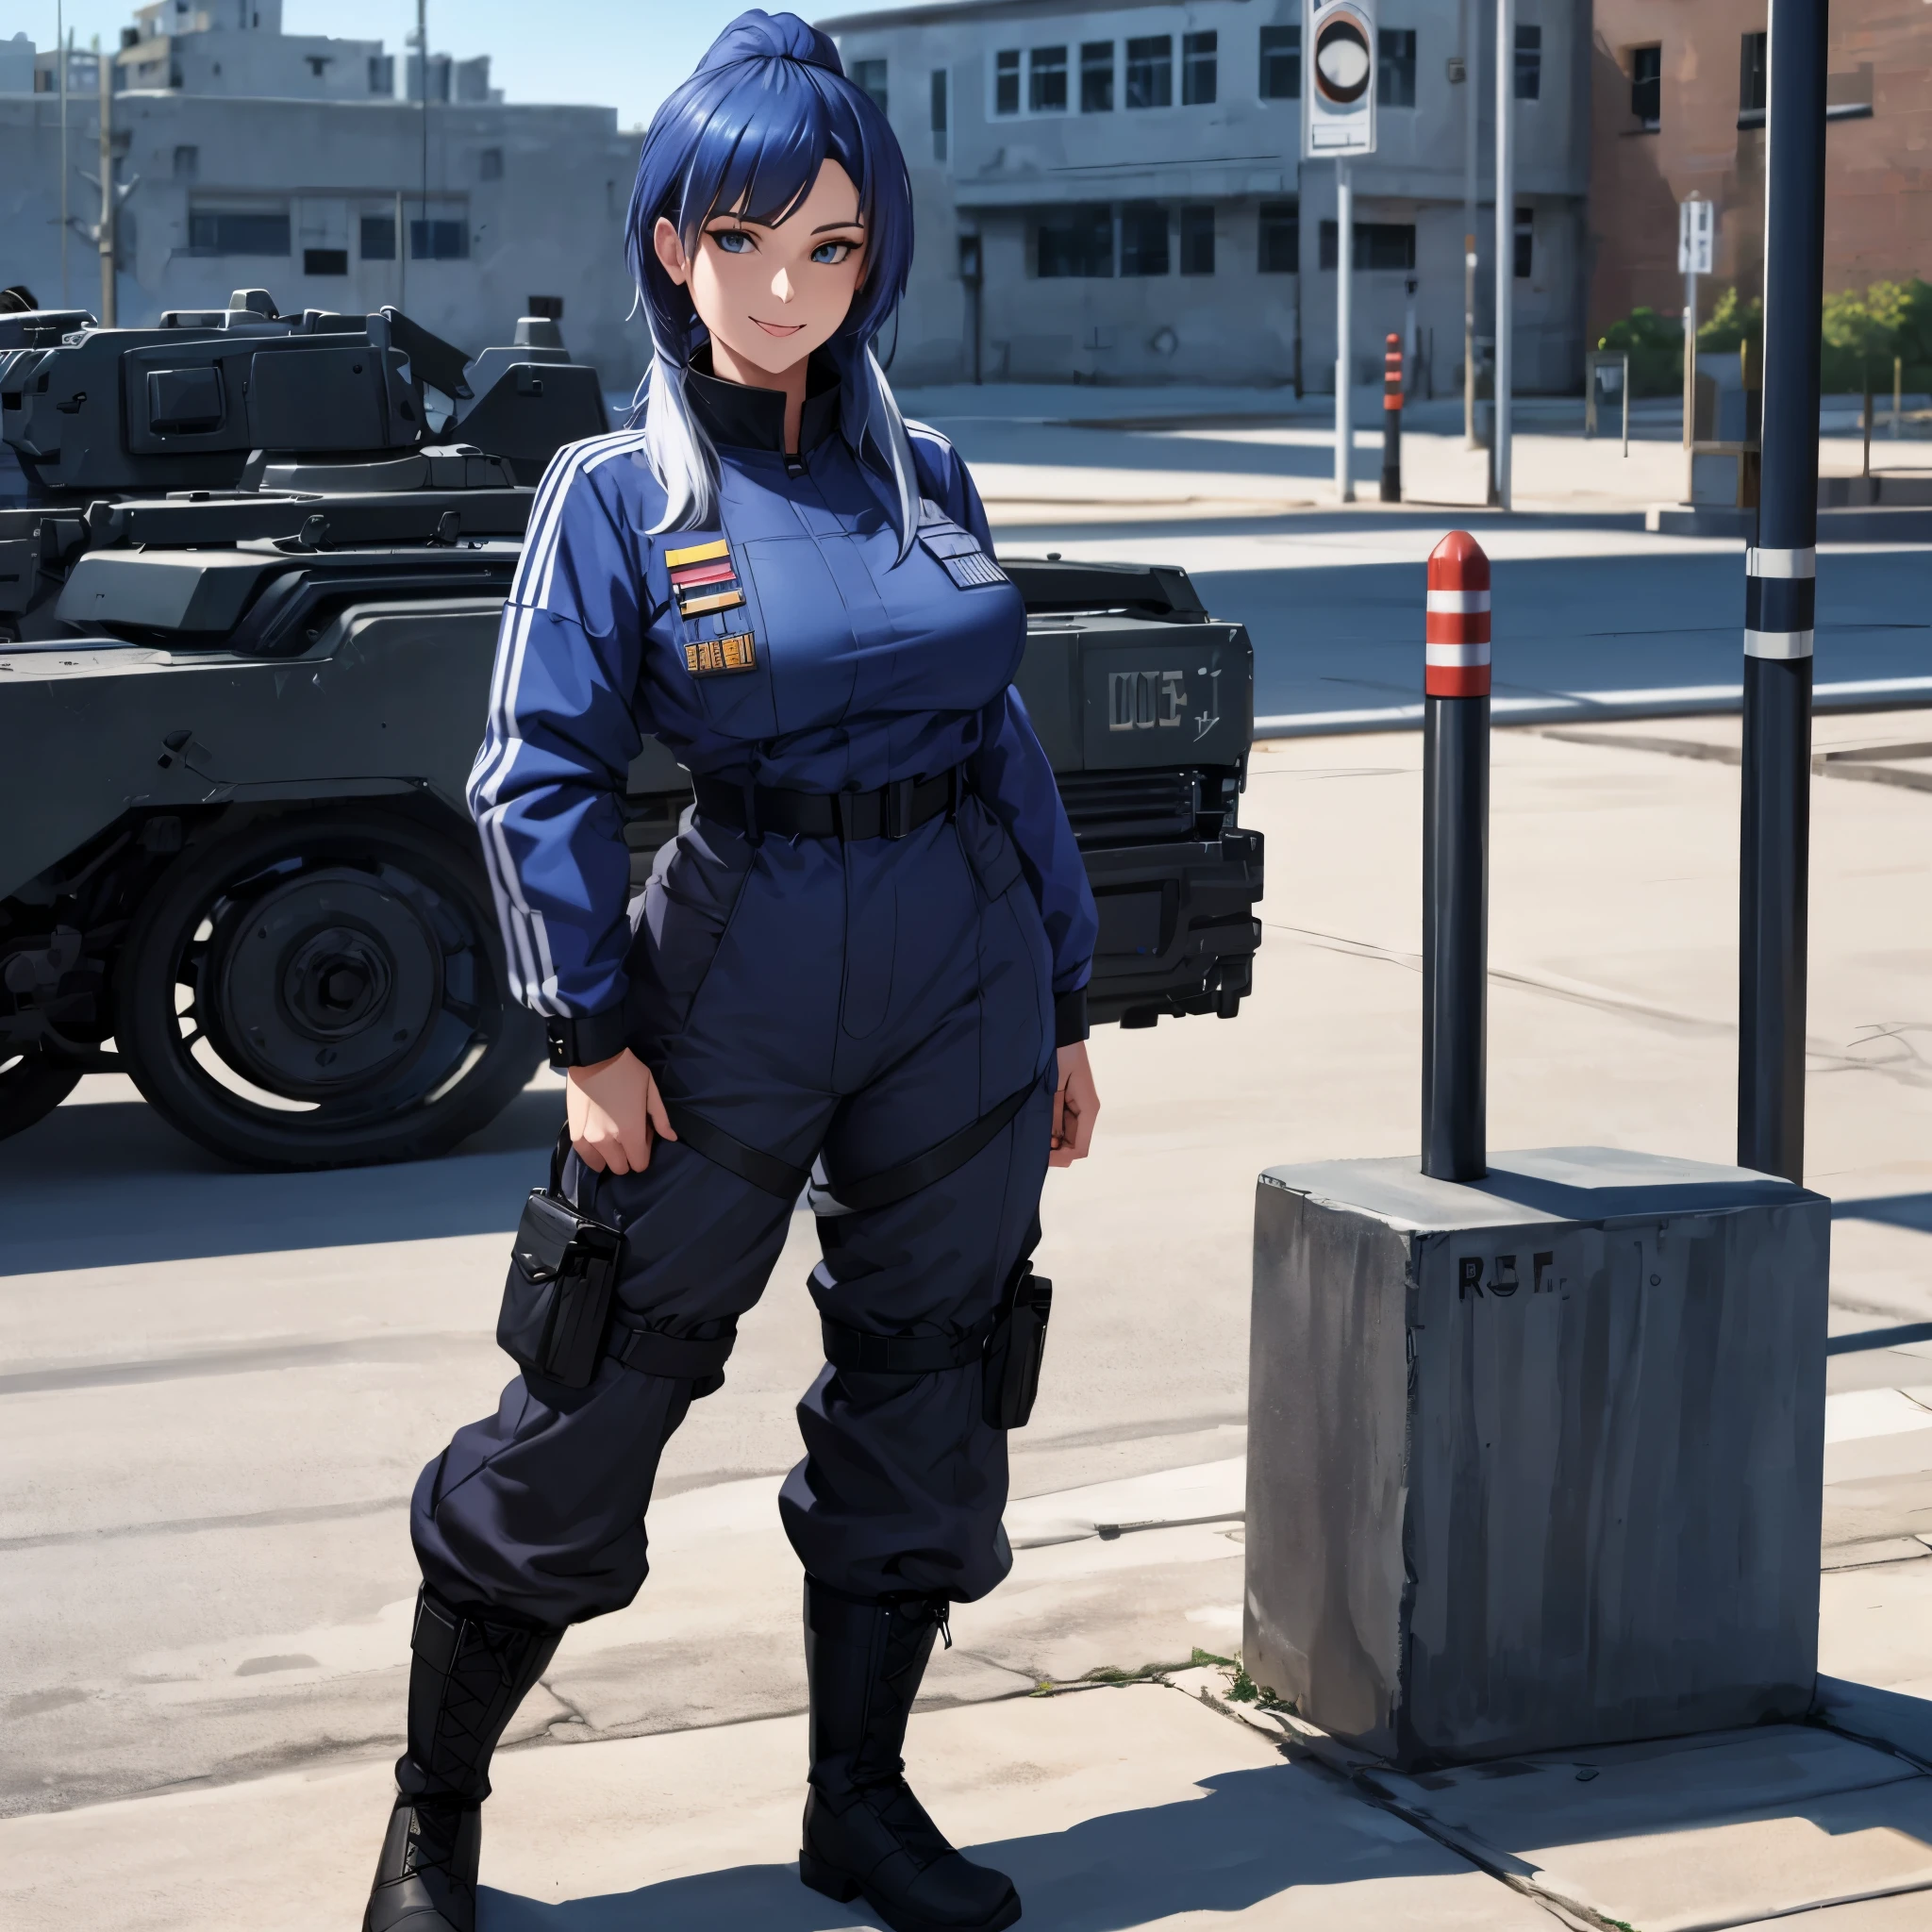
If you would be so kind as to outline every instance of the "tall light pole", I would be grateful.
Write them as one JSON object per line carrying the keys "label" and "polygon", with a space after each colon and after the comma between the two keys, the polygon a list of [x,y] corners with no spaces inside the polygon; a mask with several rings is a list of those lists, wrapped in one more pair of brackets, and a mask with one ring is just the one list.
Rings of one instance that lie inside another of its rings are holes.
{"label": "tall light pole", "polygon": [[71,307],[71,291],[68,245],[70,222],[69,191],[68,98],[69,74],[72,58],[72,30],[64,29],[64,4],[57,8],[57,58],[59,69],[59,201],[61,307]]}
{"label": "tall light pole", "polygon": [[1515,0],[1497,0],[1496,22],[1495,235],[1495,339],[1493,427],[1493,475],[1496,504],[1507,511],[1511,506],[1511,477],[1514,227],[1513,79]]}
{"label": "tall light pole", "polygon": [[1738,1160],[1740,1166],[1798,1181],[1803,1174],[1810,735],[1814,636],[1828,0],[1770,0],[1768,51],[1763,393],[1758,541],[1747,553],[1743,695]]}
{"label": "tall light pole", "polygon": [[99,127],[99,172],[101,205],[97,240],[101,283],[101,325],[108,329],[116,326],[115,253],[116,249],[116,198],[112,161],[111,92],[111,58],[105,49],[97,56]]}

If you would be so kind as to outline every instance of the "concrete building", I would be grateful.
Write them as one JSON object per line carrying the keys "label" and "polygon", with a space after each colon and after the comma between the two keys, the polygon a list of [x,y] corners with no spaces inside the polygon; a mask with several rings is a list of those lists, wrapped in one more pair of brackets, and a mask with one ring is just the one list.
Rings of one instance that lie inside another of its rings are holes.
{"label": "concrete building", "polygon": [[[508,341],[517,316],[534,311],[560,314],[572,351],[598,365],[610,388],[632,384],[642,372],[646,336],[627,316],[633,297],[623,259],[623,227],[641,137],[619,131],[611,108],[508,104],[489,85],[489,58],[459,62],[431,51],[425,108],[419,55],[408,55],[397,98],[398,63],[380,42],[282,35],[280,0],[150,0],[112,55],[114,176],[133,189],[118,218],[117,320],[149,325],[165,309],[218,306],[236,286],[266,287],[285,311],[310,307],[361,313],[390,303],[469,351]],[[38,53],[21,88],[18,58],[0,66],[0,285],[25,281],[47,304],[61,302],[59,55]],[[92,56],[75,56],[69,80],[66,198],[77,227],[98,217],[98,72]],[[66,298],[93,309],[100,306],[99,255],[84,234],[69,234]]]}
{"label": "concrete building", "polygon": [[[1289,382],[1332,391],[1335,358],[1336,167],[1301,161],[1301,0],[944,0],[824,19],[854,77],[886,106],[913,174],[919,244],[891,367],[902,383],[982,379]],[[1494,10],[1478,0],[1380,0],[1378,153],[1356,165],[1355,380],[1379,381],[1384,334],[1403,328],[1412,290],[1422,350],[1421,387],[1441,393],[1459,387],[1462,356],[1465,103],[1472,83],[1480,95],[1477,237],[1482,283],[1479,328],[1488,333],[1493,209]],[[1576,390],[1581,378],[1590,54],[1589,14],[1581,0],[1521,0],[1511,81],[1518,150],[1515,245],[1517,385],[1524,391]]]}
{"label": "concrete building", "polygon": [[[1761,295],[1764,210],[1766,0],[1595,0],[1591,72],[1591,219],[1592,260],[1589,310],[1591,340],[1640,303],[1672,315],[1683,307],[1683,282],[1675,268],[1677,204],[1695,195],[1717,204],[1715,285],[1736,285],[1746,298]],[[1825,283],[1829,291],[1932,274],[1932,12],[1923,0],[1833,0],[1829,40]]]}

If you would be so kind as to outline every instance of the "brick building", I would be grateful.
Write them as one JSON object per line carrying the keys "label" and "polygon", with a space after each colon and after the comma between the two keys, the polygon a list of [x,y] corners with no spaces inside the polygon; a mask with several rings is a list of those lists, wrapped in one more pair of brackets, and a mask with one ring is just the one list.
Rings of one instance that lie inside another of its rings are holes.
{"label": "brick building", "polygon": [[[1591,87],[1588,333],[1591,341],[1638,304],[1674,314],[1682,307],[1684,286],[1675,267],[1677,203],[1697,194],[1719,208],[1714,291],[1735,283],[1746,298],[1761,294],[1764,176],[1765,0],[1595,0]],[[1924,0],[1833,0],[1830,27],[1825,280],[1828,291],[1932,274],[1932,8]]]}

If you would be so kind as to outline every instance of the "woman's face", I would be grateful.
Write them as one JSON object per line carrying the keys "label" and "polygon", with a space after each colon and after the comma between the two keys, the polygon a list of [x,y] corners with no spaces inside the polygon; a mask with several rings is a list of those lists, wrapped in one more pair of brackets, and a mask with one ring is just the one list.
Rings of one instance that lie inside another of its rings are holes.
{"label": "woman's face", "polygon": [[698,317],[734,361],[778,378],[828,341],[844,322],[864,273],[864,235],[856,186],[838,161],[826,159],[805,200],[780,224],[769,226],[728,212],[715,215],[704,225],[695,255],[688,255],[672,222],[660,217],[652,237],[658,257],[672,280],[689,287]]}

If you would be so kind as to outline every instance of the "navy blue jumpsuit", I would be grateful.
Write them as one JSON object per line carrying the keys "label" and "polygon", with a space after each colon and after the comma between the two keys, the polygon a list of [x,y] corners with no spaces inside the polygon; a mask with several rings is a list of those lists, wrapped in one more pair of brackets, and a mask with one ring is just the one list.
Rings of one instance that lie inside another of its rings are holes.
{"label": "navy blue jumpsuit", "polygon": [[[902,562],[887,482],[842,433],[838,391],[815,370],[797,455],[784,454],[782,396],[691,375],[688,391],[721,457],[717,523],[654,538],[665,500],[632,430],[569,446],[545,475],[502,629],[488,736],[470,785],[520,997],[564,1030],[579,1064],[631,1047],[676,1106],[780,1161],[860,1177],[894,1167],[1030,1091],[1009,1125],[945,1178],[889,1206],[824,1216],[809,1288],[824,1316],[870,1336],[963,1337],[986,1319],[1033,1241],[1048,1151],[1055,1043],[1081,1038],[1096,918],[1054,776],[1012,684],[1024,644],[1023,600],[994,565],[984,512],[961,461],[937,432],[908,425],[922,498],[919,540]],[[625,1606],[647,1575],[645,1513],[662,1445],[715,1377],[643,1372],[608,1357],[582,1391],[516,1378],[493,1416],[462,1428],[418,1481],[411,1530],[426,1581],[448,1602],[563,1625]],[[806,1453],[779,1493],[783,1525],[808,1574],[858,1597],[913,1591],[970,1602],[1008,1573],[1006,1441],[982,1420],[979,1368],[891,1375],[826,1366],[798,1406]],[[728,1340],[774,1267],[794,1207],[679,1141],[658,1141],[643,1174],[569,1174],[578,1206],[625,1232],[619,1320],[681,1341]],[[816,793],[866,791],[958,769],[958,803],[902,837],[773,836],[693,808],[631,906],[619,802],[643,731],[656,734],[701,780]]]}

